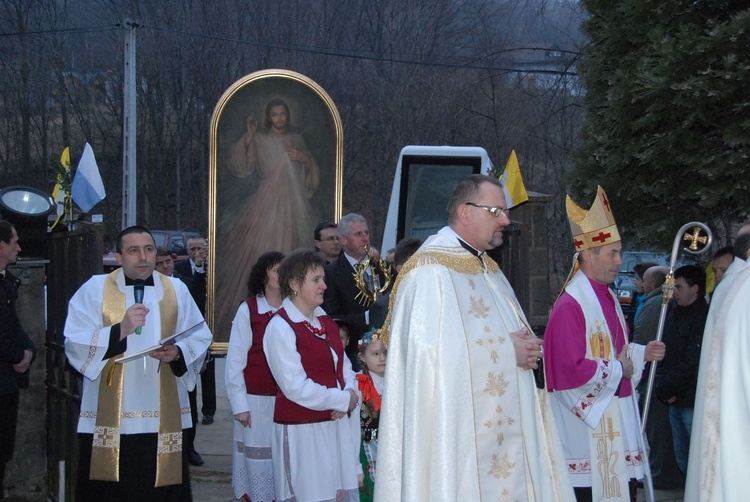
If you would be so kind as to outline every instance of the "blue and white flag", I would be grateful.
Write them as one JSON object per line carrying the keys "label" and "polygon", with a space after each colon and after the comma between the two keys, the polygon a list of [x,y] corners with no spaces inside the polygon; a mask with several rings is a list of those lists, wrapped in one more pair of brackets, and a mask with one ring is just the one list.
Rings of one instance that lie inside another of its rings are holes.
{"label": "blue and white flag", "polygon": [[87,142],[76,170],[72,184],[71,193],[74,201],[84,213],[88,213],[95,205],[105,198],[106,194],[101,176],[99,172],[93,151]]}

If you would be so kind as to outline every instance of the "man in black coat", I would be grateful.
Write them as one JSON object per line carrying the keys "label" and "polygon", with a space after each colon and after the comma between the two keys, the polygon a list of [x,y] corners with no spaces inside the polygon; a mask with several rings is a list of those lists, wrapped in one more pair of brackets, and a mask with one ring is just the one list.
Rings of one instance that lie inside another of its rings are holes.
{"label": "man in black coat", "polygon": [[35,356],[35,347],[20,323],[16,310],[17,288],[21,282],[5,268],[10,264],[14,264],[21,249],[18,243],[18,236],[13,225],[6,221],[0,220],[0,499],[4,497],[4,479],[6,463],[13,458],[19,403],[19,388],[26,388],[29,384],[29,367]]}
{"label": "man in black coat", "polygon": [[[179,279],[187,286],[194,300],[197,295],[194,289],[194,284],[193,277],[180,274],[174,270],[174,262],[172,254],[168,249],[159,246],[156,253],[155,270],[161,274]],[[198,466],[205,465],[201,456],[195,449],[194,444],[198,420],[197,405],[197,391],[194,387],[188,394],[191,407],[192,427],[185,438],[185,442],[188,453],[188,461],[191,465]],[[205,297],[205,288],[203,291]]]}
{"label": "man in black coat", "polygon": [[[193,286],[190,290],[199,309],[205,318],[207,270],[207,260],[208,250],[205,238],[200,237],[191,237],[188,241],[188,253],[189,259],[175,264],[175,271],[180,275],[192,278]],[[202,424],[209,425],[213,423],[216,409],[215,363],[213,358],[208,354],[205,367],[201,374],[202,412],[203,417]]]}
{"label": "man in black coat", "polygon": [[[357,297],[359,292],[354,279],[355,270],[354,266],[366,258],[370,250],[370,238],[368,226],[364,217],[355,213],[351,213],[344,216],[338,223],[338,237],[343,251],[336,261],[329,264],[325,270],[325,279],[327,288],[324,294],[324,302],[322,306],[328,315],[335,319],[339,319],[351,326],[350,340],[347,349],[347,353],[353,361],[353,367],[358,360],[356,356],[358,343],[368,328],[370,302]],[[374,273],[378,275],[381,286],[385,285],[385,278],[381,271],[369,269],[368,273]]]}
{"label": "man in black coat", "polygon": [[694,265],[686,265],[675,270],[674,302],[670,307],[665,324],[663,340],[667,347],[666,355],[662,363],[658,366],[655,393],[658,398],[669,405],[669,417],[672,430],[675,455],[680,470],[685,474],[687,469],[693,413],[703,335],[709,308],[705,298],[706,273],[702,268]]}

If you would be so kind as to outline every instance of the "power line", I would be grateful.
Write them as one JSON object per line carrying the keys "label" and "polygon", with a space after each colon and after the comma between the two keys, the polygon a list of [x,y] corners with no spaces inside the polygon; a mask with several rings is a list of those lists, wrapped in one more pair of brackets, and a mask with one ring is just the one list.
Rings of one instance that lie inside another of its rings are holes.
{"label": "power line", "polygon": [[[481,70],[486,71],[508,73],[543,74],[566,76],[576,76],[578,72],[569,69],[578,55],[577,52],[550,48],[520,47],[494,51],[487,56],[520,51],[552,51],[573,56],[570,60],[562,59],[552,62],[540,60],[518,61],[510,63],[510,67],[481,64],[476,63],[487,57],[463,58],[455,58],[455,61],[448,61],[448,57],[430,56],[430,60],[424,60],[426,56],[417,54],[381,55],[372,52],[353,49],[329,48],[262,41],[246,40],[175,29],[139,24],[139,28],[222,42],[317,55],[396,64],[403,64],[444,68]],[[65,34],[82,34],[121,29],[120,24],[106,26],[42,30],[0,34],[0,38]],[[560,69],[536,68],[532,65],[556,65],[565,66]]]}

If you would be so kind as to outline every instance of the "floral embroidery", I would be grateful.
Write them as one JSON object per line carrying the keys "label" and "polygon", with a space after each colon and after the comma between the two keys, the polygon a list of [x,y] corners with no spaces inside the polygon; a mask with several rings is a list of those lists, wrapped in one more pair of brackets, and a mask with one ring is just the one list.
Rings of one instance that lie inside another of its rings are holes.
{"label": "floral embroidery", "polygon": [[499,397],[503,395],[509,383],[504,377],[502,372],[496,375],[495,373],[489,371],[486,385],[484,391],[489,393],[491,396],[495,396]]}
{"label": "floral embroidery", "polygon": [[515,463],[511,462],[507,453],[506,452],[501,459],[497,454],[493,454],[492,458],[491,467],[489,473],[497,479],[501,478],[506,479],[510,476],[511,472],[510,471],[515,467]]}
{"label": "floral embroidery", "polygon": [[470,314],[477,318],[487,318],[488,316],[487,312],[490,310],[488,306],[485,305],[482,298],[477,299],[476,297],[470,295],[470,303],[469,314]]}
{"label": "floral embroidery", "polygon": [[588,409],[598,400],[601,393],[607,386],[610,375],[605,369],[608,365],[609,360],[600,360],[597,369],[599,374],[595,378],[596,383],[593,386],[589,391],[579,398],[578,403],[573,407],[572,411],[578,418],[582,419],[586,417],[589,411]]}

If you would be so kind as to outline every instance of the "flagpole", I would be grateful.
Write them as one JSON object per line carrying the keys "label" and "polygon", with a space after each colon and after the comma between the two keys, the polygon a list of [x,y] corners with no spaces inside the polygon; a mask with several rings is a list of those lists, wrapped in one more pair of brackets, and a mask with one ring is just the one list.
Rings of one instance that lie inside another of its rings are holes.
{"label": "flagpole", "polygon": [[122,24],[125,31],[124,76],[123,143],[123,156],[122,229],[136,224],[137,185],[136,180],[136,125],[137,121],[136,112],[136,30],[139,25],[130,19],[125,19]]}

